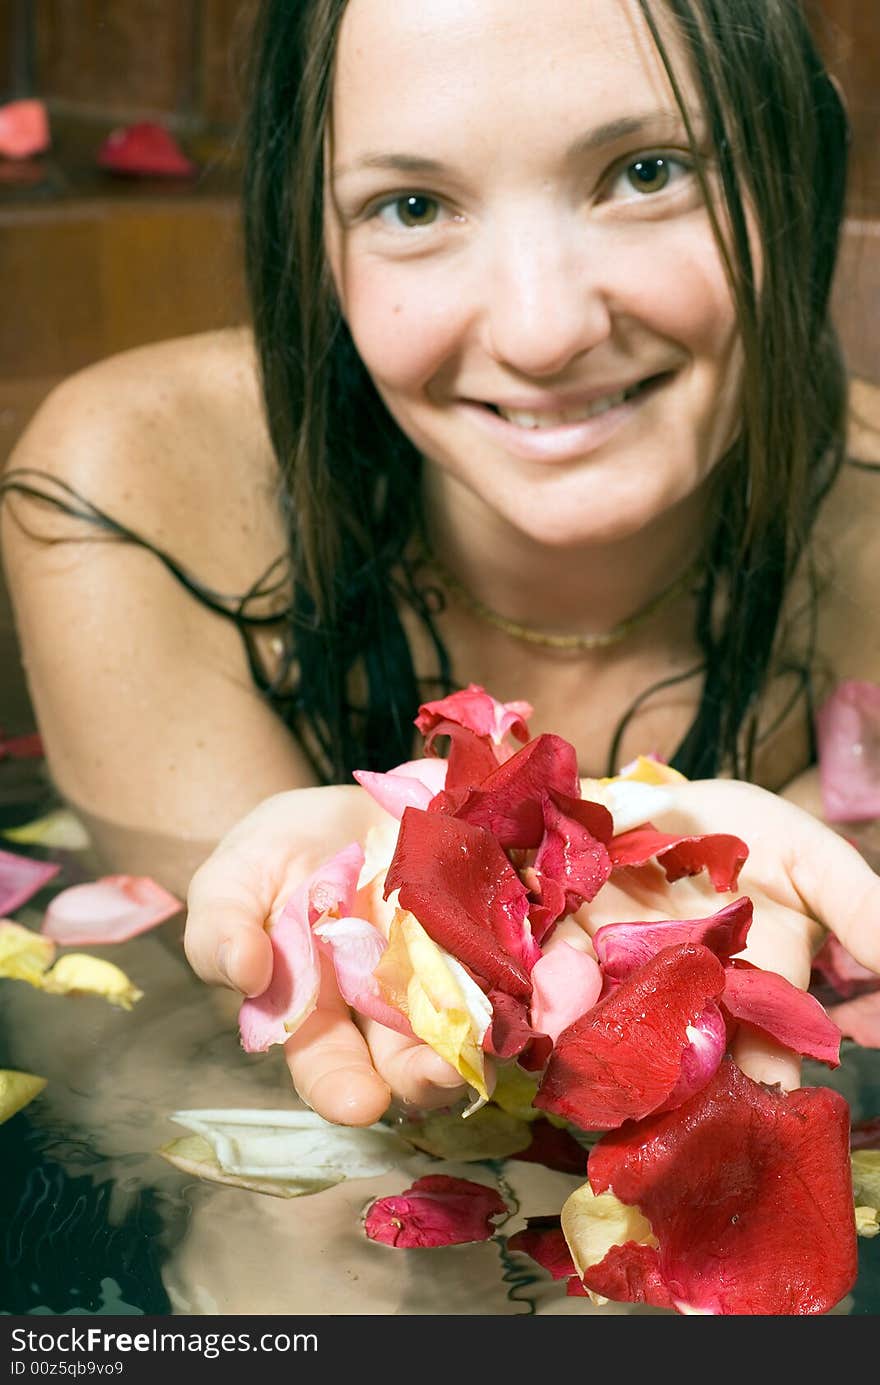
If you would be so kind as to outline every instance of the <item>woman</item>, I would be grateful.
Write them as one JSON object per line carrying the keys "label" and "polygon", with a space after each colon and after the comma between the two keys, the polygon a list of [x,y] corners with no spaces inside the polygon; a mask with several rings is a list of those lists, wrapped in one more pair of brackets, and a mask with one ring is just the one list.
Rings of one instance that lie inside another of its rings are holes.
{"label": "woman", "polygon": [[[396,8],[378,0],[272,0],[264,6],[254,86],[246,201],[256,357],[246,331],[147,347],[77,376],[54,395],[22,441],[7,477],[4,542],[33,695],[55,779],[114,863],[180,885],[236,819],[268,798],[226,838],[192,883],[186,946],[197,973],[254,995],[267,985],[272,959],[263,923],[316,862],[365,831],[375,810],[348,780],[353,768],[386,768],[413,755],[417,704],[469,680],[536,706],[531,732],[553,729],[576,745],[583,774],[603,774],[641,750],[654,750],[698,782],[678,791],[677,820],[746,836],[753,850],[741,887],[757,899],[752,957],[806,985],[818,918],[878,970],[877,879],[849,846],[777,797],[812,765],[811,691],[850,673],[880,679],[867,555],[838,547],[836,581],[818,593],[810,536],[832,546],[850,517],[876,502],[871,476],[842,471],[846,381],[827,310],[845,183],[846,118],[807,35],[798,2],[597,0],[431,0]],[[287,1046],[298,1091],[328,1118],[369,1123],[395,1094],[426,1105],[448,1102],[459,1079],[435,1054],[376,1027],[356,1029],[329,978],[318,1011]],[[789,1056],[763,1048],[738,1055],[755,1077],[796,1081]],[[710,776],[746,777],[772,793]]]}

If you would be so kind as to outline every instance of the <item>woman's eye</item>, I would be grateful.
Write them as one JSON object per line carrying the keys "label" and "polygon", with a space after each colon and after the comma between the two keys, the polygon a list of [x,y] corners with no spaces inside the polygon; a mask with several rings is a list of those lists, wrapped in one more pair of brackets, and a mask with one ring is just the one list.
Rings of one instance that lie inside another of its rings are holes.
{"label": "woman's eye", "polygon": [[377,214],[384,223],[394,228],[404,227],[408,229],[431,226],[437,221],[441,210],[439,202],[434,198],[419,194],[406,194],[385,203],[377,209]]}
{"label": "woman's eye", "polygon": [[664,154],[654,154],[641,157],[630,163],[619,172],[612,187],[612,195],[617,193],[630,198],[633,193],[644,196],[661,192],[691,172],[690,167],[683,160]]}

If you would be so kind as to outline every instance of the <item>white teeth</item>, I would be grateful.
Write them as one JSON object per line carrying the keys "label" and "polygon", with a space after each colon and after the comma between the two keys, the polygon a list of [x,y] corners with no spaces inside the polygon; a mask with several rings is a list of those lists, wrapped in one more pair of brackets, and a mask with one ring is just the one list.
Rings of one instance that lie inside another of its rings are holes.
{"label": "white teeth", "polygon": [[563,411],[535,413],[498,407],[498,413],[506,420],[519,427],[532,430],[549,429],[586,420],[599,415],[622,404],[635,391],[621,391],[616,394],[594,401],[589,404]]}

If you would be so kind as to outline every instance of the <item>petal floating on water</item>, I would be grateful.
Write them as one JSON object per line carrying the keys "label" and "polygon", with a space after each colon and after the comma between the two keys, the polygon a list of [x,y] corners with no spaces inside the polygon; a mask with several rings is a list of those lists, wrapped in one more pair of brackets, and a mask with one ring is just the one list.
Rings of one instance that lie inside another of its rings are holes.
{"label": "petal floating on water", "polygon": [[12,1070],[0,1069],[0,1123],[4,1122],[31,1102],[47,1086],[47,1079],[30,1073]]}
{"label": "petal floating on water", "polygon": [[169,1119],[207,1140],[224,1172],[250,1177],[273,1178],[327,1186],[348,1178],[376,1177],[393,1169],[412,1151],[390,1128],[378,1125],[365,1128],[337,1126],[311,1111],[259,1109],[190,1109],[173,1112]]}
{"label": "petal floating on water", "polygon": [[150,878],[125,875],[116,875],[73,886],[57,894],[48,905],[41,932],[61,945],[85,945],[108,944],[125,941],[161,924],[182,911],[184,906],[179,900]]}

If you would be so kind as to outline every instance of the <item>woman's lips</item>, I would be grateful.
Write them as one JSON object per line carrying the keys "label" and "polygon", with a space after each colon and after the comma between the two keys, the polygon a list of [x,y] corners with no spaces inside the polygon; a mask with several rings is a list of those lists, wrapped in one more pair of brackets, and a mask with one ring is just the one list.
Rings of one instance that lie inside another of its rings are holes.
{"label": "woman's lips", "polygon": [[525,426],[510,421],[489,405],[470,400],[462,400],[459,405],[473,422],[485,430],[510,452],[524,459],[542,462],[566,462],[576,460],[595,450],[631,419],[645,400],[674,377],[672,371],[646,379],[628,398],[586,418],[566,423],[560,422],[548,427]]}

